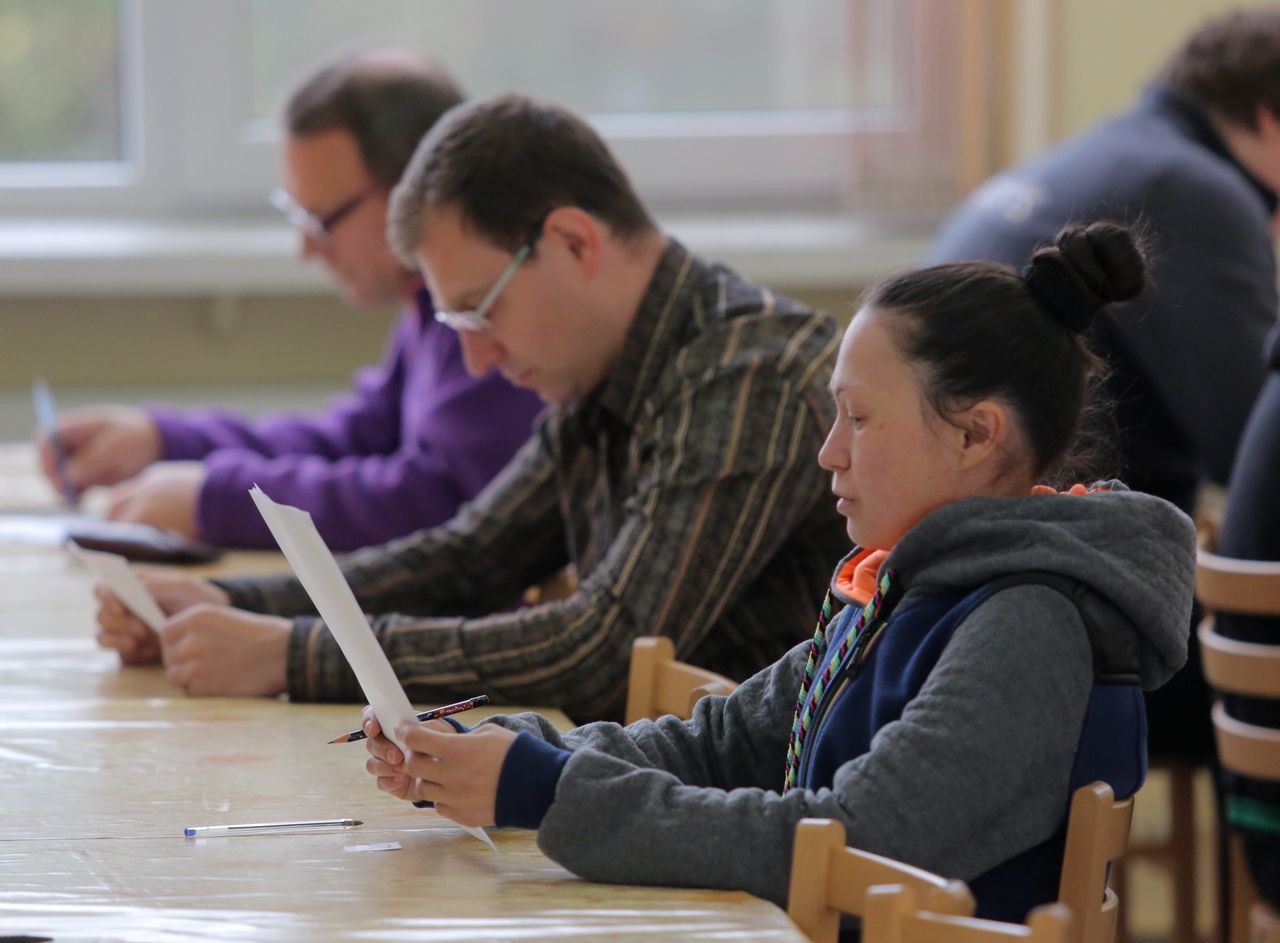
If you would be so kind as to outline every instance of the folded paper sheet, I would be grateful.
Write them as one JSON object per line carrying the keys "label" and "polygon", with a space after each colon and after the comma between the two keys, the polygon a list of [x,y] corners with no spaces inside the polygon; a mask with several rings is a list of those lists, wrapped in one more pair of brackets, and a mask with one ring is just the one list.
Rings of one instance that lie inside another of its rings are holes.
{"label": "folded paper sheet", "polygon": [[166,620],[164,613],[129,565],[126,559],[120,555],[84,549],[73,542],[68,541],[65,546],[69,553],[90,571],[98,580],[106,585],[130,611],[157,633]]}
{"label": "folded paper sheet", "polygon": [[[404,721],[417,722],[415,713],[384,652],[378,643],[336,561],[320,536],[309,513],[293,507],[276,503],[256,485],[250,491],[250,495],[289,563],[350,664],[385,734],[404,750],[404,745],[394,733],[396,726]],[[460,826],[496,850],[483,829]]]}

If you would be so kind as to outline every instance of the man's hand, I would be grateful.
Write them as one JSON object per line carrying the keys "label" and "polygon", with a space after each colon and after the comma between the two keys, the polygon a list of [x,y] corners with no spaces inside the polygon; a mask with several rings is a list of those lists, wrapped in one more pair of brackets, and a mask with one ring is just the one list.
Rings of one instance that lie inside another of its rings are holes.
{"label": "man's hand", "polygon": [[498,779],[508,751],[517,734],[497,725],[485,724],[463,735],[443,720],[402,724],[396,732],[409,751],[407,756],[384,735],[370,708],[365,708],[363,728],[367,735],[366,748],[371,755],[366,764],[367,771],[376,778],[378,789],[402,799],[432,801],[440,814],[464,826],[483,827],[494,825]]}
{"label": "man's hand", "polygon": [[206,468],[200,462],[166,462],[150,466],[137,477],[118,485],[112,489],[106,515],[109,519],[148,524],[191,537],[198,536],[195,519],[197,499],[206,475]]}
{"label": "man's hand", "polygon": [[[112,485],[134,476],[148,465],[163,457],[160,431],[142,409],[112,406],[77,410],[64,414],[58,425],[58,437],[67,455],[66,476],[68,482],[77,492],[94,485]],[[59,480],[54,453],[47,436],[42,433],[37,436],[37,447],[41,469],[46,478],[57,487]]]}
{"label": "man's hand", "polygon": [[[98,584],[94,590],[99,606],[97,617],[98,626],[97,639],[101,646],[118,650],[122,663],[128,665],[154,664],[161,660],[160,639],[148,626],[130,612],[105,585]],[[211,583],[161,572],[137,570],[138,577],[166,615],[173,615],[200,604],[226,606],[229,600],[225,592]]]}
{"label": "man's hand", "polygon": [[159,643],[168,680],[192,696],[275,696],[287,689],[287,652],[292,623],[288,619],[251,613],[223,606],[200,604],[184,610],[165,624],[160,633]]}

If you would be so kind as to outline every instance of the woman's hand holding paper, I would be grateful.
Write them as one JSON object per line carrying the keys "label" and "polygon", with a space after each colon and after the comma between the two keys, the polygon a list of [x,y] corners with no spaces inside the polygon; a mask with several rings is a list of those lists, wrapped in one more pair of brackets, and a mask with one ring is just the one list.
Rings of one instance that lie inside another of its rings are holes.
{"label": "woman's hand holding paper", "polygon": [[402,799],[432,801],[440,814],[462,825],[483,827],[493,825],[498,782],[503,763],[516,733],[494,725],[484,725],[461,735],[445,721],[435,720],[420,724],[402,724],[396,732],[409,751],[407,757],[385,736],[371,710],[366,709],[363,728],[369,736],[365,743],[371,756],[366,765],[367,772],[376,777],[378,789]]}

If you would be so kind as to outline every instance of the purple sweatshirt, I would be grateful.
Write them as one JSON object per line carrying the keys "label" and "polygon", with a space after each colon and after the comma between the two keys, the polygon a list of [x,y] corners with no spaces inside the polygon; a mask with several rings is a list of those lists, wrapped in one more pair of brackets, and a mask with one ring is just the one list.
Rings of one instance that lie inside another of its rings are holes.
{"label": "purple sweatshirt", "polygon": [[476,380],[466,372],[456,333],[434,321],[430,295],[422,288],[395,328],[381,365],[357,372],[353,393],[337,400],[320,416],[273,414],[251,422],[231,412],[208,410],[184,414],[159,406],[149,410],[161,433],[166,460],[204,459],[208,473],[197,500],[196,520],[199,536],[212,543],[245,547],[275,547],[275,543],[247,493],[256,482],[272,499],[310,511],[325,542],[337,552],[383,542],[450,519],[461,503],[475,496],[526,440],[541,403],[534,394],[512,387],[495,372]]}

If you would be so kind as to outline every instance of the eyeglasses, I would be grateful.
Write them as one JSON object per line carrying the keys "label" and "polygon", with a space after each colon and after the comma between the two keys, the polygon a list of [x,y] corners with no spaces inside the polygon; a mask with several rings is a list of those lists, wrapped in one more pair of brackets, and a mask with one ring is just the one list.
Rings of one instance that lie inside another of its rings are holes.
{"label": "eyeglasses", "polygon": [[542,234],[542,223],[534,228],[524,244],[517,250],[512,259],[477,306],[473,309],[453,311],[445,310],[436,310],[434,316],[437,321],[446,325],[456,331],[479,332],[485,331],[493,327],[487,316],[506,286],[514,276],[522,264],[529,258]]}
{"label": "eyeglasses", "polygon": [[276,187],[269,194],[270,202],[285,216],[289,223],[305,235],[321,243],[329,241],[334,228],[375,192],[376,188],[370,187],[347,199],[330,212],[322,216],[316,216],[303,207],[282,187]]}

